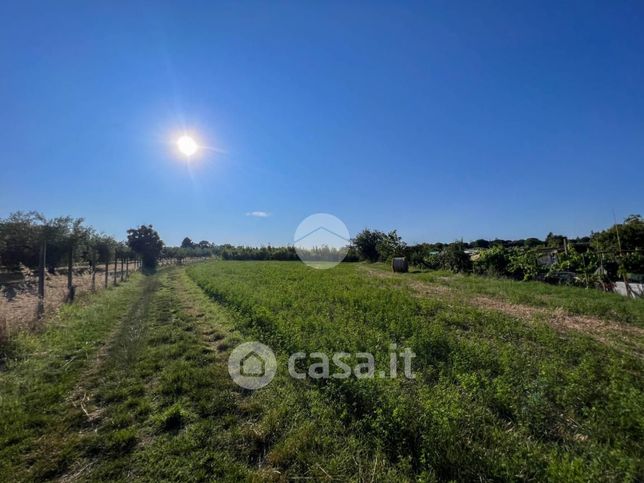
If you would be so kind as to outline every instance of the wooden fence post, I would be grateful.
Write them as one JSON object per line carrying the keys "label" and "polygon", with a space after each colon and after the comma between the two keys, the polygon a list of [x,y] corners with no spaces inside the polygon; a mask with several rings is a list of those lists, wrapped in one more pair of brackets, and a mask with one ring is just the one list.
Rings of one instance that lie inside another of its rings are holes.
{"label": "wooden fence post", "polygon": [[116,287],[117,283],[117,271],[118,267],[117,266],[117,261],[118,259],[115,253],[114,266],[113,283]]}
{"label": "wooden fence post", "polygon": [[91,288],[92,292],[95,292],[96,290],[96,258],[93,254],[91,262],[92,266],[92,275]]}
{"label": "wooden fence post", "polygon": [[120,279],[122,283],[124,279],[124,260],[125,259],[121,258],[121,270]]}
{"label": "wooden fence post", "polygon": [[45,276],[46,254],[46,248],[47,246],[46,239],[43,238],[42,243],[40,249],[39,257],[38,276],[38,300],[37,315],[39,319],[44,315],[45,289]]}
{"label": "wooden fence post", "polygon": [[75,292],[73,285],[73,245],[70,244],[68,255],[68,263],[67,282],[67,286],[68,292],[66,300],[69,303],[73,302],[74,298]]}
{"label": "wooden fence post", "polygon": [[129,256],[126,260],[126,279],[129,278]]}
{"label": "wooden fence post", "polygon": [[105,268],[104,285],[106,289],[108,286],[109,267],[109,262],[107,258],[106,257],[105,266]]}

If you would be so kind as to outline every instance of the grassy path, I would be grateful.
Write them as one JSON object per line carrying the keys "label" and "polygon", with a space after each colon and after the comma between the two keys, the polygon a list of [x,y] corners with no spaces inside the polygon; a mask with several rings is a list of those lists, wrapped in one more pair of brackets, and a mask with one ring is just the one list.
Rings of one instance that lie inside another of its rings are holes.
{"label": "grassy path", "polygon": [[172,268],[149,277],[138,277],[127,284],[97,297],[92,305],[65,310],[47,332],[38,336],[26,336],[15,342],[14,357],[0,377],[0,435],[0,473],[22,481],[47,479],[65,481],[131,480],[161,480],[238,479],[247,476],[258,457],[239,434],[242,422],[249,417],[243,407],[244,398],[231,383],[225,366],[226,350],[232,338],[226,314],[195,287],[181,268]]}

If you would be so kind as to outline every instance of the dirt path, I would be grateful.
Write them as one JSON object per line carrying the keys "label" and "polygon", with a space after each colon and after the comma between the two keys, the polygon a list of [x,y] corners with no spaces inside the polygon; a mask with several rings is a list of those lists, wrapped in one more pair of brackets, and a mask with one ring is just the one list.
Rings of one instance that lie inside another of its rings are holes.
{"label": "dirt path", "polygon": [[97,296],[94,301],[61,313],[59,321],[51,324],[46,334],[32,334],[19,352],[21,359],[11,363],[0,379],[0,475],[14,475],[15,480],[104,481],[140,479],[148,481],[173,481],[185,479],[187,474],[243,480],[255,469],[263,451],[249,442],[244,429],[256,415],[248,410],[247,395],[230,380],[226,364],[229,350],[237,341],[228,312],[210,299],[190,280],[182,267],[163,268],[153,276],[138,276],[126,283]]}
{"label": "dirt path", "polygon": [[550,309],[522,304],[511,303],[495,298],[478,295],[465,297],[452,288],[401,276],[393,273],[361,267],[366,272],[373,277],[391,280],[395,280],[400,284],[410,288],[416,295],[424,297],[437,297],[459,302],[485,310],[493,310],[524,321],[544,321],[556,330],[563,331],[571,330],[581,332],[604,344],[610,344],[640,356],[644,356],[644,350],[639,342],[644,340],[644,329],[614,321],[610,321],[590,316],[571,314],[560,308]]}
{"label": "dirt path", "polygon": [[70,435],[63,444],[59,443],[54,456],[58,473],[55,478],[60,481],[141,479],[146,480],[180,480],[188,465],[194,466],[190,471],[216,475],[218,461],[226,461],[226,475],[246,475],[246,462],[254,460],[236,436],[245,419],[242,408],[246,397],[231,381],[227,372],[227,351],[233,338],[227,313],[211,301],[198,288],[193,287],[182,268],[168,268],[144,280],[140,298],[122,319],[106,346],[99,351],[93,364],[83,374],[79,382],[68,398],[70,406],[63,430]]}
{"label": "dirt path", "polygon": [[[141,293],[136,303],[132,304],[126,314],[115,328],[108,341],[101,347],[92,363],[81,376],[79,382],[69,396],[68,400],[77,416],[78,409],[82,411],[86,419],[81,435],[97,432],[104,422],[102,421],[106,406],[96,399],[96,394],[105,382],[105,375],[111,371],[109,365],[120,364],[127,364],[133,361],[140,346],[145,325],[145,321],[149,314],[151,301],[159,285],[158,276],[144,277],[141,283]],[[60,481],[75,481],[83,476],[93,465],[93,461],[84,459],[75,461],[65,474],[60,477]]]}

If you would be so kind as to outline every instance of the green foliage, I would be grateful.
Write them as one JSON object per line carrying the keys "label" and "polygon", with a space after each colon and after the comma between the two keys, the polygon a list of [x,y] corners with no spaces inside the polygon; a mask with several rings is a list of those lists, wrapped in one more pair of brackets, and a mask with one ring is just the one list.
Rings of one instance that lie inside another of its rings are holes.
{"label": "green foliage", "polygon": [[639,215],[629,215],[622,224],[617,224],[610,228],[601,232],[594,234],[591,238],[591,242],[598,250],[605,250],[617,253],[621,250],[644,250],[644,219]]}
{"label": "green foliage", "polygon": [[565,237],[561,235],[556,235],[551,232],[547,235],[545,242],[545,246],[549,248],[561,248],[565,245],[564,244]]}
{"label": "green foliage", "polygon": [[136,229],[129,229],[127,232],[128,246],[141,257],[144,267],[149,268],[153,268],[156,266],[164,245],[160,238],[158,233],[153,229],[152,225],[142,225]]}
{"label": "green foliage", "polygon": [[539,254],[534,250],[513,250],[509,256],[508,271],[515,277],[525,281],[530,280],[535,280],[540,275],[545,273],[545,268],[538,262]]}
{"label": "green foliage", "polygon": [[364,229],[352,240],[353,244],[356,248],[359,255],[362,259],[371,262],[375,262],[380,259],[379,246],[385,237],[384,233],[377,230]]}
{"label": "green foliage", "polygon": [[182,242],[181,244],[181,248],[194,248],[195,246],[195,245],[189,237],[185,237]]}
{"label": "green foliage", "polygon": [[510,259],[508,251],[502,245],[496,245],[491,248],[482,251],[478,254],[478,258],[473,262],[473,272],[482,275],[496,276],[497,277],[506,276],[508,272],[509,259]]}
{"label": "green foliage", "polygon": [[[488,310],[484,311],[441,297],[420,299],[397,286],[399,278],[388,279],[363,277],[349,264],[322,273],[310,271],[300,264],[236,263],[216,262],[191,266],[187,271],[208,294],[235,314],[235,324],[245,337],[271,345],[281,361],[294,351],[369,351],[375,355],[377,367],[388,364],[388,343],[411,347],[418,357],[414,360],[415,380],[326,380],[322,385],[279,378],[258,393],[258,402],[272,410],[257,421],[258,431],[270,435],[267,458],[284,475],[301,475],[317,463],[328,470],[349,454],[380,452],[382,471],[409,480],[429,475],[438,480],[512,479],[521,474],[524,479],[545,480],[554,476],[633,480],[637,474],[644,413],[637,400],[643,396],[641,360],[635,355],[622,354],[601,343],[574,333],[558,334],[544,324],[528,323]],[[534,284],[557,293],[580,289]],[[453,277],[457,280],[476,280],[489,284],[491,280],[477,277]],[[524,288],[526,297],[531,287],[516,282],[503,281]],[[353,479],[355,473],[340,473],[340,479]],[[613,304],[620,297],[606,295]]]}
{"label": "green foliage", "polygon": [[[579,310],[596,309],[601,303],[632,308],[642,302],[580,289],[471,276],[425,273],[393,278],[372,277],[355,264],[342,264],[331,270],[314,271],[300,263],[215,261],[162,270],[150,277],[135,276],[130,282],[98,294],[94,304],[65,307],[59,321],[40,334],[23,334],[6,348],[6,366],[0,373],[0,474],[10,474],[16,480],[62,480],[82,469],[83,481],[183,481],[187,480],[250,481],[301,479],[351,481],[440,481],[535,480],[637,481],[641,472],[641,442],[644,431],[642,360],[637,353],[638,340],[625,334],[632,351],[617,351],[610,345],[575,332],[557,332],[537,320],[527,322],[487,309],[482,311],[468,304],[473,288],[556,307],[582,300]],[[291,379],[284,369],[289,354],[295,351],[367,351],[375,354],[377,369],[388,367],[390,342],[414,350],[414,380],[381,378],[316,381]],[[280,369],[271,384],[255,392],[243,391],[231,382],[226,366],[229,350],[242,340],[260,340],[275,350]],[[399,281],[435,279],[461,289],[453,299],[444,293],[419,297]]]}
{"label": "green foliage", "polygon": [[2,245],[2,252],[0,252],[0,263],[6,267],[17,268],[19,264],[23,264],[29,267],[36,267],[38,264],[39,250],[43,234],[43,216],[34,212],[25,213],[21,212],[11,214],[7,219],[0,220],[0,238]]}
{"label": "green foliage", "polygon": [[546,276],[546,280],[554,276],[559,272],[571,272],[577,274],[577,277],[571,282],[579,285],[583,285],[588,287],[592,286],[599,281],[599,277],[594,274],[599,266],[599,257],[594,253],[589,251],[582,253],[579,252],[571,245],[566,252],[561,252],[557,254],[556,262],[550,266]]}
{"label": "green foliage", "polygon": [[386,234],[383,234],[377,245],[377,249],[380,261],[389,262],[394,257],[403,255],[406,245],[402,240],[402,238],[398,235],[396,229]]}
{"label": "green foliage", "polygon": [[109,262],[113,259],[116,247],[116,241],[110,237],[106,236],[98,235],[94,237],[92,244],[93,249],[92,252],[92,256],[96,262],[105,263]]}
{"label": "green foliage", "polygon": [[85,259],[90,248],[93,230],[83,224],[83,219],[74,219],[70,217],[62,217],[47,219],[42,215],[36,212],[17,212],[12,214],[6,219],[0,220],[0,264],[11,269],[17,269],[21,264],[31,268],[37,267],[39,262],[39,255],[44,240],[46,244],[46,264],[51,272],[57,267],[68,262],[71,254],[72,261],[77,261]]}
{"label": "green foliage", "polygon": [[225,260],[277,260],[282,261],[293,260],[298,260],[298,256],[295,248],[291,246],[285,247],[277,247],[267,246],[258,248],[252,247],[238,246],[236,247],[228,244],[213,247],[213,254],[220,257]]}
{"label": "green foliage", "polygon": [[631,252],[624,254],[622,262],[623,266],[623,270],[625,273],[644,274],[644,250],[639,250],[637,251]]}
{"label": "green foliage", "polygon": [[456,273],[467,273],[472,271],[472,262],[469,255],[465,253],[463,245],[459,243],[454,243],[447,246],[448,247],[439,254],[440,268]]}
{"label": "green foliage", "polygon": [[387,233],[376,230],[363,229],[352,241],[353,245],[359,258],[371,262],[381,261],[385,262],[390,261],[393,257],[406,255],[406,245],[395,229]]}

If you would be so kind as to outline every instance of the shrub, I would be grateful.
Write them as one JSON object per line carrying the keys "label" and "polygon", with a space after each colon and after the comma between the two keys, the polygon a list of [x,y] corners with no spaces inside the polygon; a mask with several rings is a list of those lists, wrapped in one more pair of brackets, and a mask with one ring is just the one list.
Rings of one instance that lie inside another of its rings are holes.
{"label": "shrub", "polygon": [[514,250],[509,257],[508,272],[514,277],[526,281],[535,279],[541,274],[545,273],[544,268],[539,264],[538,259],[537,252],[533,250]]}
{"label": "shrub", "polygon": [[502,246],[497,245],[489,249],[482,251],[479,255],[478,259],[473,263],[473,269],[474,273],[500,277],[508,274],[509,255],[507,250]]}
{"label": "shrub", "polygon": [[440,262],[441,268],[457,273],[465,272],[463,273],[471,272],[472,268],[472,262],[468,254],[466,254],[461,243],[454,243],[447,246],[447,248],[440,253]]}

